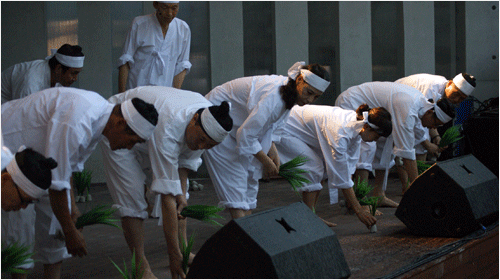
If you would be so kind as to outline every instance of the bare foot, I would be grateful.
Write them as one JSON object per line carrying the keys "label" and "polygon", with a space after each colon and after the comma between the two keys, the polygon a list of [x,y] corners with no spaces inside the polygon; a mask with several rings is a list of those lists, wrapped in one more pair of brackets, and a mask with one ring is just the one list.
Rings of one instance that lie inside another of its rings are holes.
{"label": "bare foot", "polygon": [[378,207],[385,207],[396,208],[400,205],[399,204],[390,199],[385,196],[383,196],[383,197],[378,203]]}
{"label": "bare foot", "polygon": [[192,253],[190,253],[188,264],[188,266],[191,266],[194,259],[196,255]]}
{"label": "bare foot", "polygon": [[147,270],[145,270],[143,274],[142,279],[157,279],[157,277],[151,272],[153,271]]}
{"label": "bare foot", "polygon": [[321,218],[320,219],[329,227],[335,227],[338,225],[332,222],[327,221]]}

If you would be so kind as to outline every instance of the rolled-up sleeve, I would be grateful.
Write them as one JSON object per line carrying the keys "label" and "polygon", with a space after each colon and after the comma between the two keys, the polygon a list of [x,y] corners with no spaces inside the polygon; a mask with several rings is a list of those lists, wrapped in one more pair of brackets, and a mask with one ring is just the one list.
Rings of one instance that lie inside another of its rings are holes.
{"label": "rolled-up sleeve", "polygon": [[136,41],[137,35],[137,24],[134,20],[130,29],[127,35],[124,45],[122,54],[118,59],[118,63],[117,67],[119,67],[127,63],[127,62],[134,63],[134,61],[133,57],[137,49],[137,45]]}
{"label": "rolled-up sleeve", "polygon": [[182,38],[182,44],[180,52],[175,68],[174,76],[179,74],[180,73],[185,69],[187,70],[185,74],[189,73],[190,69],[192,65],[189,60],[190,52],[191,37],[191,33],[189,28],[186,23]]}
{"label": "rolled-up sleeve", "polygon": [[153,180],[151,190],[158,193],[167,195],[170,194],[174,196],[181,195],[182,191],[178,170],[178,158],[180,151],[180,149],[176,141],[170,137],[158,131],[155,131],[153,138],[148,141],[148,148],[153,174]]}

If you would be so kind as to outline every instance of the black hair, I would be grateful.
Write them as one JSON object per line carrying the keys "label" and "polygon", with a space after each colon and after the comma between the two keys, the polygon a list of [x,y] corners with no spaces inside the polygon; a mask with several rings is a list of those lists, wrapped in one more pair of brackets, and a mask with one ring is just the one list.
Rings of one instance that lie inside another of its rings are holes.
{"label": "black hair", "polygon": [[[445,114],[446,114],[453,119],[454,117],[455,119],[455,108],[451,102],[446,98],[440,98],[436,103],[437,106],[443,110]],[[434,115],[437,119],[437,116],[435,112],[434,111]]]}
{"label": "black hair", "polygon": [[137,111],[147,120],[152,124],[156,126],[158,121],[158,117],[159,115],[156,109],[153,104],[148,103],[143,100],[139,98],[132,98],[132,103]]}
{"label": "black hair", "polygon": [[[158,113],[154,105],[150,104],[139,98],[133,98],[132,103],[137,111],[147,120],[152,124],[156,126],[158,121]],[[121,104],[116,104],[112,112],[112,114],[114,114],[123,118],[123,113],[121,109]],[[133,134],[137,135],[137,133],[132,129],[130,127],[127,122],[127,124],[125,130],[128,134],[135,135]]]}
{"label": "black hair", "polygon": [[[233,126],[233,121],[230,115],[229,116],[230,108],[229,104],[227,101],[223,101],[219,106],[214,105],[214,106],[209,107],[209,111],[223,128],[227,131],[231,131],[231,130]],[[198,113],[198,117],[197,122],[202,129],[205,134],[210,137],[205,130],[202,124],[201,118],[201,114],[205,108],[201,108],[195,113]]]}
{"label": "black hair", "polygon": [[380,128],[375,131],[381,136],[388,137],[392,132],[392,120],[391,115],[385,108],[381,107],[370,109],[367,104],[361,104],[356,110],[357,115],[361,116],[364,111],[369,111],[368,121]]}
{"label": "black hair", "polygon": [[32,183],[45,190],[49,188],[51,184],[52,179],[52,175],[51,170],[57,167],[57,162],[52,158],[47,158],[35,151],[30,148],[28,148],[20,152],[16,153],[15,158],[18,166],[21,171]]}
{"label": "black hair", "polygon": [[[78,45],[74,45],[64,44],[56,52],[64,55],[77,57],[84,56],[82,52],[82,48]],[[63,73],[64,73],[70,68],[64,65],[63,65],[57,60],[55,56],[53,56],[49,61],[49,66],[51,70],[54,70],[57,65],[60,64],[62,68]]]}
{"label": "black hair", "polygon": [[476,79],[472,76],[471,76],[467,73],[462,73],[462,76],[471,86],[476,87]]}
{"label": "black hair", "polygon": [[[280,93],[282,98],[285,103],[286,109],[291,109],[297,102],[298,97],[298,93],[296,89],[296,81],[290,78],[289,77],[287,84],[280,87]],[[317,75],[325,80],[330,81],[330,77],[328,73],[325,68],[315,62],[314,64],[302,66],[301,69],[306,69]]]}

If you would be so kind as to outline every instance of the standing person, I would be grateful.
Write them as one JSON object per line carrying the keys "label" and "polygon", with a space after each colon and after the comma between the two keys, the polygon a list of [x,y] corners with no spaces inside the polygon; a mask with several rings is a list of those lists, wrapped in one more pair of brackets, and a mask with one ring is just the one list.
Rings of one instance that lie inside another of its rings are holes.
{"label": "standing person", "polygon": [[48,88],[62,85],[68,87],[76,81],[77,81],[78,75],[82,70],[85,57],[80,46],[65,44],[58,49],[56,53],[43,60],[38,60],[16,64],[8,68],[2,72],[1,86],[2,98],[2,103],[10,100],[22,98],[34,93]]}
{"label": "standing person", "polygon": [[[394,164],[393,155],[401,157],[403,162],[403,167],[408,174],[410,183],[414,181],[418,175],[414,146],[425,139],[425,132],[423,127],[435,128],[452,120],[455,114],[451,105],[447,99],[441,99],[435,103],[429,103],[418,90],[405,85],[388,82],[370,82],[351,87],[340,94],[335,103],[339,107],[351,110],[358,108],[362,104],[366,104],[371,107],[383,107],[391,114],[393,131],[390,137],[379,139],[375,145],[363,141],[361,149],[360,160],[357,165],[356,176],[363,180],[368,180],[368,172],[373,169],[377,169],[374,196],[383,197],[379,202],[379,206],[392,207],[397,207],[398,204],[385,196],[385,192],[388,170]],[[378,171],[385,169],[385,176]]]}
{"label": "standing person", "polygon": [[119,93],[139,86],[152,85],[181,88],[185,76],[189,71],[192,65],[189,61],[191,34],[189,27],[185,22],[176,17],[179,7],[179,1],[154,1],[153,5],[156,10],[154,14],[136,17],[133,21],[125,42],[122,55],[119,59],[119,66],[118,89]]}
{"label": "standing person", "polygon": [[[380,136],[387,137],[392,133],[391,115],[382,107],[371,109],[364,103],[355,111],[343,109],[339,107],[314,105],[294,106],[286,123],[280,130],[280,140],[275,143],[281,162],[284,163],[298,156],[306,156],[309,160],[301,168],[309,172],[303,176],[311,182],[297,189],[302,193],[304,203],[311,209],[315,209],[322,186],[321,182],[325,176],[328,180],[328,185],[330,192],[330,204],[338,203],[338,189],[341,189],[346,202],[353,208],[360,221],[369,228],[376,223],[376,219],[367,211],[361,207],[354,193],[351,175],[354,174],[359,157],[361,140],[368,142],[376,141]],[[325,221],[328,226],[335,226],[335,224]]]}
{"label": "standing person", "polygon": [[257,205],[258,179],[278,175],[280,160],[271,138],[273,133],[283,122],[289,114],[290,109],[296,104],[301,106],[314,102],[326,89],[330,83],[327,71],[317,63],[305,66],[305,62],[297,62],[288,70],[288,77],[276,75],[246,77],[233,80],[215,88],[207,94],[206,98],[216,105],[226,100],[231,103],[231,110],[230,114],[234,121],[234,128],[226,139],[219,145],[208,151],[203,155],[212,181],[220,201],[219,205],[228,208],[233,219],[249,215]]}
{"label": "standing person", "polygon": [[[48,194],[40,198],[40,202],[24,210],[7,213],[8,218],[2,218],[2,227],[11,229],[14,235],[11,239],[26,244],[32,244],[36,240],[35,250],[38,252],[37,256],[44,265],[44,278],[60,278],[60,271],[63,259],[70,257],[68,254],[82,257],[88,253],[82,233],[75,227],[75,220],[79,215],[71,189],[70,180],[72,172],[82,171],[85,162],[100,140],[107,139],[110,143],[112,149],[131,149],[136,143],[143,142],[152,135],[158,114],[154,106],[139,99],[125,102],[118,105],[110,103],[94,92],[65,87],[55,87],[33,94],[21,99],[11,101],[2,105],[2,130],[4,145],[12,150],[16,150],[21,143],[57,161],[58,167],[54,170],[51,184]],[[64,242],[57,238],[61,231],[64,235]]]}
{"label": "standing person", "polygon": [[185,220],[177,220],[182,210],[187,204],[187,180],[188,170],[196,171],[201,164],[201,155],[205,149],[209,149],[222,142],[232,128],[232,120],[229,114],[229,105],[225,101],[219,106],[215,106],[198,93],[168,87],[144,86],[135,88],[111,97],[109,101],[113,103],[120,103],[135,98],[140,98],[155,105],[160,113],[158,124],[151,139],[146,143],[138,145],[131,150],[122,150],[112,151],[105,140],[101,144],[103,159],[108,187],[120,215],[125,238],[130,249],[135,252],[136,264],[140,264],[144,272],[144,278],[154,277],[144,253],[144,220],[148,217],[147,206],[144,194],[146,175],[144,170],[151,167],[153,178],[151,190],[157,194],[157,208],[161,209],[161,219],[168,249],[172,278],[185,277],[182,267],[182,255],[179,245],[179,236],[186,240]]}
{"label": "standing person", "polygon": [[[421,92],[427,100],[431,99],[435,101],[439,100],[441,98],[446,98],[453,104],[457,106],[469,96],[473,91],[476,85],[475,78],[466,73],[461,73],[456,75],[453,80],[448,80],[443,76],[428,74],[415,74],[397,80],[396,83],[407,85],[415,88]],[[426,139],[423,144],[419,144],[415,146],[417,160],[425,161],[427,157],[427,152],[437,156],[439,151],[438,146],[441,140],[440,134],[437,129],[426,129]],[[398,164],[397,168],[399,176],[403,185],[406,185],[408,180],[408,175]]]}

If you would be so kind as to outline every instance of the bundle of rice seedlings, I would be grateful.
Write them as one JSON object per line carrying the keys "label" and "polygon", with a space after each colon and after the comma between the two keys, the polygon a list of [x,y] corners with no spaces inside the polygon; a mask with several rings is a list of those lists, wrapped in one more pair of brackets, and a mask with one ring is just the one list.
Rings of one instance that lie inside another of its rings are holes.
{"label": "bundle of rice seedlings", "polygon": [[373,187],[369,186],[367,180],[362,180],[361,182],[359,177],[358,176],[358,181],[356,185],[354,186],[354,190],[356,198],[360,201],[365,198],[368,194],[370,192],[373,190]]}
{"label": "bundle of rice seedlings", "polygon": [[298,156],[293,159],[281,165],[280,166],[279,175],[284,178],[289,182],[296,193],[298,193],[298,188],[302,187],[304,183],[305,184],[312,183],[308,179],[304,178],[301,174],[308,173],[308,171],[298,168],[310,160],[304,156]]}
{"label": "bundle of rice seedlings", "polygon": [[82,172],[74,172],[73,175],[73,184],[77,192],[76,201],[77,202],[81,202],[90,201],[92,200],[91,196],[88,192],[91,184],[92,172],[87,170],[83,170]]}
{"label": "bundle of rice seedlings", "polygon": [[142,261],[140,261],[136,268],[135,256],[135,251],[134,249],[131,261],[131,267],[130,272],[128,269],[124,259],[124,268],[123,270],[115,263],[110,259],[110,260],[120,273],[124,279],[141,279],[143,275],[144,272],[141,267]]}
{"label": "bundle of rice seedlings", "polygon": [[442,134],[441,140],[438,146],[439,147],[441,148],[449,145],[463,138],[463,136],[461,137],[460,138],[461,124],[459,124],[451,127],[447,129],[443,135]]}
{"label": "bundle of rice seedlings", "polygon": [[189,205],[184,208],[181,213],[182,216],[195,219],[212,224],[218,226],[222,227],[223,225],[213,219],[217,218],[224,219],[224,218],[216,213],[224,210],[224,208],[219,207],[215,206],[199,205]]}
{"label": "bundle of rice seedlings", "polygon": [[113,219],[113,214],[118,210],[112,208],[109,206],[102,205],[104,206],[98,206],[87,212],[78,218],[76,224],[76,228],[80,228],[91,225],[98,224],[103,224],[112,226],[121,229],[118,225],[114,224],[119,220],[117,219]]}
{"label": "bundle of rice seedlings", "polygon": [[187,274],[188,268],[189,259],[193,244],[194,244],[194,241],[195,233],[193,233],[190,238],[187,245],[186,244],[184,238],[179,237],[181,245],[181,250],[183,257],[182,267],[185,274]]}
{"label": "bundle of rice seedlings", "polygon": [[431,167],[433,165],[428,164],[424,161],[420,161],[419,160],[415,161],[417,162],[417,167],[419,176],[421,174]]}
{"label": "bundle of rice seedlings", "polygon": [[17,268],[17,267],[34,262],[31,258],[34,254],[29,252],[32,246],[28,245],[22,245],[17,242],[15,242],[8,246],[2,243],[1,260],[2,258],[1,269],[2,273],[14,273],[25,274],[29,272],[26,270]]}
{"label": "bundle of rice seedlings", "polygon": [[[376,214],[377,207],[378,205],[379,197],[365,197],[364,199],[360,200],[360,204],[363,205],[368,205],[370,210],[370,212],[374,217]],[[377,228],[375,223],[370,229],[371,232],[373,233],[377,232]]]}

